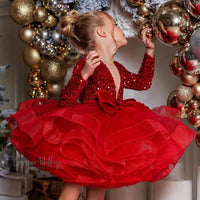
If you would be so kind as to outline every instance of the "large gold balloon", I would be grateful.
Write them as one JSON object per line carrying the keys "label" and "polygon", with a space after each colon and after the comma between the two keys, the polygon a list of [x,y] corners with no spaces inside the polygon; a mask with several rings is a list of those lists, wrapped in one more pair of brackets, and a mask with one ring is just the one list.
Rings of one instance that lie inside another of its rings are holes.
{"label": "large gold balloon", "polygon": [[33,22],[34,21],[33,14],[35,8],[35,4],[34,0],[15,0],[11,3],[10,10],[10,15],[13,20],[17,23],[23,25],[28,25],[28,24]]}
{"label": "large gold balloon", "polygon": [[159,40],[165,44],[172,46],[181,46],[188,42],[188,41],[193,30],[192,23],[189,15],[185,9],[182,2],[180,1],[170,1],[166,3],[165,3],[158,8],[154,15],[152,20],[155,32],[156,35]]}
{"label": "large gold balloon", "polygon": [[38,50],[36,49],[38,48],[32,47],[29,45],[25,47],[23,55],[24,60],[27,65],[33,68],[37,67],[39,64],[41,60],[41,58]]}
{"label": "large gold balloon", "polygon": [[187,72],[182,72],[181,77],[181,81],[185,84],[183,85],[191,86],[197,83],[199,78],[199,76],[197,75],[193,75]]}
{"label": "large gold balloon", "polygon": [[56,26],[58,22],[58,20],[55,16],[51,15],[48,15],[47,19],[41,24],[45,27],[47,27],[52,28]]}
{"label": "large gold balloon", "polygon": [[47,89],[50,95],[55,96],[59,96],[61,92],[62,88],[63,90],[64,84],[63,82],[58,82],[60,83],[48,83],[47,85]]}
{"label": "large gold balloon", "polygon": [[144,4],[144,0],[127,0],[128,3],[133,6],[139,6]]}
{"label": "large gold balloon", "polygon": [[28,26],[24,26],[26,27],[22,27],[19,32],[19,36],[22,41],[27,43],[31,43],[33,39],[34,31],[33,29]]}
{"label": "large gold balloon", "polygon": [[39,7],[35,9],[34,13],[34,17],[35,21],[41,22],[45,22],[43,21],[47,20],[48,16],[48,13],[46,8],[42,7]]}
{"label": "large gold balloon", "polygon": [[192,91],[192,88],[187,86],[181,85],[179,85],[176,90],[176,94],[178,99],[183,102],[186,102],[192,99],[194,95]]}
{"label": "large gold balloon", "polygon": [[50,82],[59,82],[63,80],[66,74],[67,70],[67,65],[65,61],[64,60],[57,57],[53,58],[43,58],[41,61],[40,65],[41,75],[42,79],[43,79]]}

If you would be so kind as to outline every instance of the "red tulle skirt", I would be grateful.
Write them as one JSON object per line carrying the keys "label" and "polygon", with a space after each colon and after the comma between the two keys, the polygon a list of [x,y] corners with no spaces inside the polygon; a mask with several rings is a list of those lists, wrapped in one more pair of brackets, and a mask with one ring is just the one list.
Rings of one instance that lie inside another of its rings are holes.
{"label": "red tulle skirt", "polygon": [[142,181],[148,181],[153,182],[167,176],[171,171],[188,146],[195,136],[195,132],[185,125],[180,120],[180,114],[178,110],[170,107],[164,106],[151,110],[143,104],[138,102],[133,99],[125,100],[114,104],[108,100],[86,102],[82,104],[78,103],[71,107],[60,107],[58,101],[45,99],[33,99],[20,103],[17,113],[9,117],[8,121],[12,131],[10,135],[12,142],[20,152],[36,166],[41,169],[47,171],[60,178],[65,182],[75,183],[85,186],[109,188],[114,187],[120,187],[135,184]]}

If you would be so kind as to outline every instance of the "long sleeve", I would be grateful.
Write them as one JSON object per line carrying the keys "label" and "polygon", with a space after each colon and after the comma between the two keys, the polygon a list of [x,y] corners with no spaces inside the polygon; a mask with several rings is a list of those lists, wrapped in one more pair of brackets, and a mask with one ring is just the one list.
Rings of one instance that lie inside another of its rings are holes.
{"label": "long sleeve", "polygon": [[85,86],[87,82],[88,81],[84,80],[81,74],[81,69],[82,69],[84,65],[85,59],[81,59],[77,64],[74,69],[72,76],[69,81],[67,85],[65,86],[61,92],[60,99],[59,104],[60,102],[60,106],[64,107],[71,106],[75,104],[76,104],[77,100],[79,97]]}
{"label": "long sleeve", "polygon": [[140,69],[138,73],[138,74],[133,73],[129,71],[124,68],[123,69],[124,79],[123,83],[125,88],[129,89],[140,90],[146,90],[151,87],[153,75],[154,74],[154,70],[155,58],[153,58],[147,54],[145,54],[144,57],[141,68]]}

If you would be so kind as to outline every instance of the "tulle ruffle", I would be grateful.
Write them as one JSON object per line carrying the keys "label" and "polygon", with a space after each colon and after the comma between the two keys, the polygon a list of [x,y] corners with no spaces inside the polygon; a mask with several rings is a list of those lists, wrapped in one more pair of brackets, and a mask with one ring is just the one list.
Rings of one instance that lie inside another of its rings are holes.
{"label": "tulle ruffle", "polygon": [[18,150],[20,152],[36,166],[53,174],[66,182],[75,183],[86,186],[110,188],[111,187],[119,187],[127,185],[131,185],[143,181],[148,181],[153,182],[167,176],[171,171],[187,147],[195,136],[195,132],[180,122],[180,114],[178,110],[164,106],[151,110],[143,104],[131,99],[115,103],[111,102],[106,94],[100,93],[98,101],[92,101],[82,104],[78,103],[71,107],[60,107],[58,101],[45,99],[34,99],[23,102],[19,105],[18,112],[8,118],[9,125],[12,129],[11,140]]}

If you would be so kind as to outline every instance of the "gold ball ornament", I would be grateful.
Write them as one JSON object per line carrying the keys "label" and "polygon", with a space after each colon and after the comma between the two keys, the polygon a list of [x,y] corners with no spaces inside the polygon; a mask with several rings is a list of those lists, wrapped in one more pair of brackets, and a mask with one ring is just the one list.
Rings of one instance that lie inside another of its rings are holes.
{"label": "gold ball ornament", "polygon": [[199,101],[197,99],[193,99],[188,102],[188,106],[189,110],[197,110],[199,107]]}
{"label": "gold ball ornament", "polygon": [[48,16],[48,12],[46,8],[42,7],[39,7],[35,9],[34,12],[34,20],[42,23],[43,22],[46,20],[47,20]]}
{"label": "gold ball ornament", "polygon": [[59,96],[64,86],[64,83],[62,82],[58,82],[60,83],[48,83],[47,85],[47,89],[50,95],[53,96]]}
{"label": "gold ball ornament", "polygon": [[147,31],[146,36],[150,39],[152,40],[150,41],[155,41],[156,38],[154,33],[152,29],[152,27],[150,23],[151,22],[144,22],[146,23],[142,24],[139,26],[137,31],[139,39],[142,39],[142,31],[147,28],[150,28],[152,30]]}
{"label": "gold ball ornament", "polygon": [[192,91],[192,88],[184,85],[179,85],[176,90],[176,94],[178,99],[183,102],[186,102],[192,99],[194,95]]}
{"label": "gold ball ornament", "polygon": [[33,86],[38,86],[43,84],[43,82],[40,76],[40,72],[39,74],[38,71],[33,71],[29,74],[28,79],[29,80],[27,80],[29,84],[31,84]]}
{"label": "gold ball ornament", "polygon": [[194,110],[194,111],[188,114],[187,120],[191,126],[196,128],[200,127],[200,110]]}
{"label": "gold ball ornament", "polygon": [[33,38],[34,32],[34,30],[29,26],[24,26],[26,27],[22,27],[19,31],[19,37],[23,42],[27,43],[31,43]]}
{"label": "gold ball ornament", "polygon": [[150,15],[151,12],[144,4],[140,6],[139,9],[139,15],[146,17]]}
{"label": "gold ball ornament", "polygon": [[196,83],[194,86],[193,84],[192,90],[194,94],[196,97],[200,97],[200,82]]}
{"label": "gold ball ornament", "polygon": [[197,83],[199,78],[199,76],[197,75],[193,75],[187,72],[183,71],[181,75],[181,81],[182,81],[184,85],[191,86]]}
{"label": "gold ball ornament", "polygon": [[31,98],[36,98],[36,92],[38,88],[36,87],[32,87],[29,91],[28,93]]}
{"label": "gold ball ornament", "polygon": [[57,57],[53,57],[55,58],[43,58],[41,61],[40,65],[41,75],[42,79],[43,79],[49,82],[58,82],[62,81],[65,77],[67,72],[67,64],[64,60]]}
{"label": "gold ball ornament", "polygon": [[48,15],[47,19],[41,24],[45,27],[52,28],[56,26],[58,22],[58,20],[55,16],[51,15]]}
{"label": "gold ball ornament", "polygon": [[37,48],[33,47],[29,45],[25,47],[23,55],[24,60],[27,65],[33,68],[38,68],[38,66],[41,60],[40,54]]}
{"label": "gold ball ornament", "polygon": [[33,22],[34,21],[33,14],[35,8],[35,4],[34,0],[15,0],[11,3],[9,10],[11,18],[17,23],[21,25],[28,25],[28,24]]}
{"label": "gold ball ornament", "polygon": [[127,0],[127,4],[128,3],[133,6],[137,6],[135,7],[143,5],[145,1],[143,0]]}
{"label": "gold ball ornament", "polygon": [[170,63],[170,69],[171,73],[178,77],[182,74],[182,68],[179,63],[179,58],[180,57],[176,56],[174,57],[173,57]]}
{"label": "gold ball ornament", "polygon": [[36,91],[35,98],[48,98],[49,97],[48,92],[48,90],[46,88],[42,87],[38,87]]}

